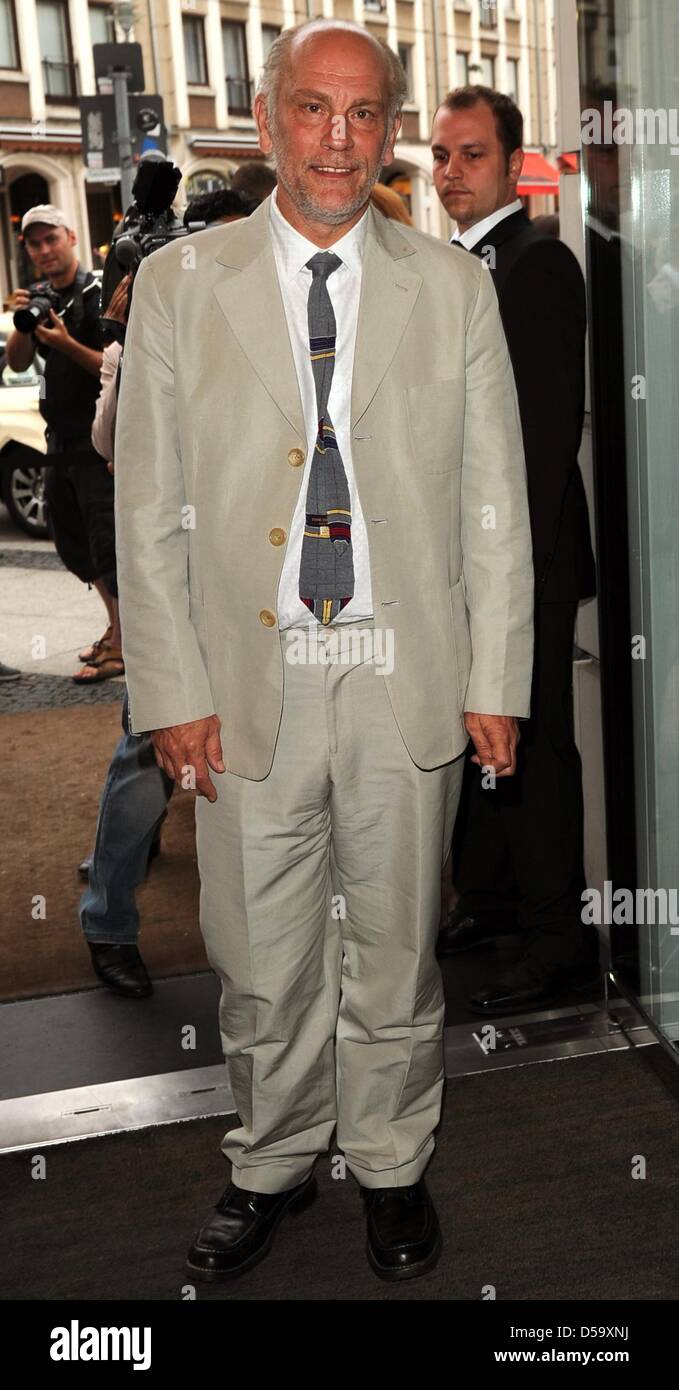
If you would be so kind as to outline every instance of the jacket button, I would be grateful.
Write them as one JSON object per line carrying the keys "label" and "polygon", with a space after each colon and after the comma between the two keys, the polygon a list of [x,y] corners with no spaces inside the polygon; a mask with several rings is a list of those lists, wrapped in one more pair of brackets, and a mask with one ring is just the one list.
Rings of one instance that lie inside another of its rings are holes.
{"label": "jacket button", "polygon": [[300,467],[305,461],[305,456],[303,452],[300,448],[292,448],[288,453],[287,457],[289,464],[293,467]]}
{"label": "jacket button", "polygon": [[264,609],[260,611],[259,616],[260,622],[267,627],[273,627],[276,623],[276,615],[270,610]]}
{"label": "jacket button", "polygon": [[281,528],[273,528],[269,533],[268,537],[271,544],[275,546],[280,546],[286,541],[286,532]]}

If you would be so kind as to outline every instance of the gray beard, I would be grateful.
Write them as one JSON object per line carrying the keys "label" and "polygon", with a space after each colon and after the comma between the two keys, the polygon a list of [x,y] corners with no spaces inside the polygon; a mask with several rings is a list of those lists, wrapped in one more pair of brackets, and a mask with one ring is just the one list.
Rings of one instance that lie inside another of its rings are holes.
{"label": "gray beard", "polygon": [[293,187],[286,177],[285,160],[276,128],[270,127],[277,178],[299,212],[308,219],[327,225],[339,225],[349,220],[368,202],[372,189],[379,179],[384,153],[388,140],[388,135],[385,139],[378,164],[368,178],[363,188],[351,201],[341,208],[330,210],[317,204],[311,194],[306,193],[298,187]]}

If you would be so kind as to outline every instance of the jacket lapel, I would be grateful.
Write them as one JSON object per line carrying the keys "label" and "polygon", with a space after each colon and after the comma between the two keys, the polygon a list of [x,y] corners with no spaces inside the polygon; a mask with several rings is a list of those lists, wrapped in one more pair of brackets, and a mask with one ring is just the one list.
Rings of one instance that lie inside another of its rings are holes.
{"label": "jacket lapel", "polygon": [[300,439],[306,443],[303,409],[269,231],[269,204],[267,198],[249,218],[229,227],[229,237],[215,259],[235,272],[223,278],[214,286],[214,293],[231,328],[254,370]]}
{"label": "jacket lapel", "polygon": [[422,276],[406,267],[405,258],[415,253],[415,248],[399,230],[399,224],[388,220],[369,206],[369,221],[365,245],[352,384],[351,423],[352,429],[370,404],[396,352],[413,311],[422,282]]}
{"label": "jacket lapel", "polygon": [[[269,207],[267,198],[249,218],[229,228],[229,235],[215,259],[235,273],[222,277],[213,290],[227,321],[255,371],[299,437],[306,441],[303,410],[269,230]],[[413,310],[423,277],[407,268],[403,261],[416,250],[394,223],[379,215],[370,205],[365,245],[352,384],[351,423],[353,427],[368,407],[395,354]]]}

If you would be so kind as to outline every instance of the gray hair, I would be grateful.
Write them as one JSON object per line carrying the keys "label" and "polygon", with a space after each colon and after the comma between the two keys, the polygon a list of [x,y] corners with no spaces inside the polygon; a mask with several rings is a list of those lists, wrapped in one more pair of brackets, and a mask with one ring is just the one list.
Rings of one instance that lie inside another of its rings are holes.
{"label": "gray hair", "polygon": [[388,89],[387,106],[387,128],[389,129],[407,97],[408,86],[406,74],[398,57],[388,46],[355,21],[318,17],[289,28],[284,29],[271,46],[258,82],[256,94],[264,98],[269,124],[275,124],[276,112],[283,78],[290,62],[291,51],[295,38],[307,29],[321,32],[325,29],[338,29],[356,33],[369,42],[378,50],[383,60]]}

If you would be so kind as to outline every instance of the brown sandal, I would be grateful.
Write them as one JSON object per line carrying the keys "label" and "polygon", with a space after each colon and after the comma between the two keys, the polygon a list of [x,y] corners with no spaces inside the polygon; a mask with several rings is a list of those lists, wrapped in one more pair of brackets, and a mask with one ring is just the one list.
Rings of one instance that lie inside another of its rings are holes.
{"label": "brown sandal", "polygon": [[86,663],[85,669],[92,669],[95,674],[91,676],[85,675],[84,671],[75,674],[72,678],[75,683],[86,685],[95,684],[108,679],[125,675],[125,666],[120,647],[114,648],[108,645],[103,648],[97,659]]}
{"label": "brown sandal", "polygon": [[77,655],[78,660],[90,665],[98,658],[101,653],[101,648],[109,642],[112,632],[112,626],[110,623],[103,636],[95,641],[91,646],[80,652]]}

